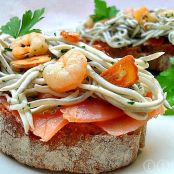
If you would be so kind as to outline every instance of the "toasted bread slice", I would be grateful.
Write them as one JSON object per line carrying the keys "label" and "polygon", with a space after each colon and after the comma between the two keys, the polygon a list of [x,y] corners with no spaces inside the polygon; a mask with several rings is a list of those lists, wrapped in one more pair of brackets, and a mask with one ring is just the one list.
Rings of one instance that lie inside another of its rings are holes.
{"label": "toasted bread slice", "polygon": [[[137,58],[148,55],[158,52],[164,52],[166,53],[159,58],[151,61],[149,63],[150,66],[149,69],[155,71],[163,71],[169,68],[170,66],[170,57],[174,56],[174,45],[173,45],[167,41],[167,39],[162,37],[161,39],[164,39],[164,43],[158,43],[161,41],[156,41],[157,43],[152,43],[152,40],[150,43],[150,41],[138,46],[134,47],[131,46],[119,48],[112,48],[108,45],[105,43],[100,41],[96,41],[93,46],[97,49],[98,49],[104,52],[112,57],[123,57],[127,55],[132,55],[136,58]],[[157,38],[156,40],[158,40]]]}
{"label": "toasted bread slice", "polygon": [[133,132],[117,137],[112,136],[108,134],[101,129],[94,125],[90,124],[84,124],[71,123],[67,125],[54,136],[51,140],[46,143],[40,141],[38,137],[34,136],[31,132],[26,136],[20,122],[16,120],[14,116],[10,115],[10,112],[6,111],[0,111],[0,150],[6,154],[11,156],[15,159],[21,163],[37,168],[46,169],[54,171],[62,171],[82,173],[97,173],[111,171],[124,166],[128,165],[134,161],[137,157],[138,151],[144,147],[145,135],[145,126]]}

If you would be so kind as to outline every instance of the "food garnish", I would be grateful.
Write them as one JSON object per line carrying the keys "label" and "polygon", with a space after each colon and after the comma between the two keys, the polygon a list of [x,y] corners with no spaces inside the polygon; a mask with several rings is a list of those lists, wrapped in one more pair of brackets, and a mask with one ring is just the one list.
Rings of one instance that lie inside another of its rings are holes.
{"label": "food garnish", "polygon": [[11,61],[11,66],[16,69],[28,69],[36,66],[50,61],[51,59],[52,58],[48,55],[45,55],[41,56],[36,56],[34,57],[21,60],[15,60]]}
{"label": "food garnish", "polygon": [[[174,58],[171,58],[171,67],[167,70],[162,72],[157,76],[157,80],[158,80],[161,86],[168,95],[167,96],[167,101],[171,104],[169,105],[174,106]],[[165,113],[167,115],[174,115],[174,108],[168,109],[170,108],[168,108]]]}
{"label": "food garnish", "polygon": [[7,52],[11,52],[13,50],[10,48],[4,48],[4,51]]}
{"label": "food garnish", "polygon": [[1,26],[1,31],[6,34],[8,34],[13,37],[16,38],[20,36],[22,36],[29,33],[34,32],[40,33],[42,31],[39,29],[32,29],[33,26],[45,17],[43,17],[44,11],[45,10],[43,7],[42,9],[38,9],[33,12],[30,10],[27,11],[23,14],[22,19],[22,20],[17,17],[12,17],[5,25]]}
{"label": "food garnish", "polygon": [[107,5],[105,1],[106,0],[97,0],[93,1],[95,2],[95,8],[93,16],[92,14],[91,17],[95,23],[96,22],[104,19],[108,19],[113,17],[116,16],[119,11],[115,6],[113,6],[107,7]]}
{"label": "food garnish", "polygon": [[116,85],[119,86],[125,87],[129,87],[136,83],[138,80],[138,69],[136,65],[135,66],[135,61],[133,56],[127,55],[129,56],[126,56],[119,61],[114,64],[108,69],[106,71],[102,72],[101,76],[105,79],[111,83]]}

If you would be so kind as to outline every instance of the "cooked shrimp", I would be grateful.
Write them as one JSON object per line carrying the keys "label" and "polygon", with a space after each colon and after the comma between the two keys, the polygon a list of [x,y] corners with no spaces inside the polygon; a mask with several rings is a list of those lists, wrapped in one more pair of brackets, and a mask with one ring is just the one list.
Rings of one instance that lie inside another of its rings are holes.
{"label": "cooked shrimp", "polygon": [[87,60],[85,56],[79,51],[75,50],[70,50],[61,57],[56,63],[52,64],[48,64],[45,68],[43,72],[43,76],[48,86],[49,87],[55,91],[58,92],[64,92],[75,89],[76,88],[80,85],[86,76],[87,70]]}
{"label": "cooked shrimp", "polygon": [[31,33],[20,37],[13,41],[12,46],[11,44],[12,52],[12,53],[15,59],[21,59],[36,56],[43,55],[47,53],[48,51],[48,44],[47,44],[43,35],[39,33]]}

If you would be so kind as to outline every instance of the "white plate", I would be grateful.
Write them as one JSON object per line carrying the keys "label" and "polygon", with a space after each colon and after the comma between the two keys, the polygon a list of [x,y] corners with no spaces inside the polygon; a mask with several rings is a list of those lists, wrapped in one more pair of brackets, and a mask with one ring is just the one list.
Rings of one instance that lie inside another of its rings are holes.
{"label": "white plate", "polygon": [[[174,174],[174,117],[166,117],[159,117],[150,121],[149,121],[147,129],[146,145],[142,153],[138,157],[138,158],[133,164],[129,166],[111,173],[124,174],[157,174],[155,173],[162,174],[166,173],[169,174]],[[36,26],[39,28],[43,28],[44,31],[55,31],[61,28],[73,28],[81,21],[85,19],[88,15],[92,13],[93,5],[92,0],[79,1],[77,0],[48,0],[50,1],[36,0],[25,1],[21,0],[10,0],[1,2],[0,11],[1,12],[0,25],[4,24],[11,17],[16,15],[19,16],[27,9],[34,9],[44,7],[46,8],[45,19]],[[33,174],[50,173],[47,171],[34,169],[20,164],[8,157],[1,153],[0,154],[0,174],[7,174],[11,173],[16,174]],[[174,6],[174,0],[162,0],[158,1],[144,0],[141,1],[137,0],[125,0],[127,1],[120,0],[116,1],[110,0],[108,4],[113,4],[118,6],[119,8],[123,8],[131,6],[134,7],[138,7],[143,5],[147,5],[151,8],[170,7]]]}
{"label": "white plate", "polygon": [[[139,155],[137,159],[134,163],[127,167],[118,170],[114,172],[110,172],[113,174],[145,174],[173,174],[174,172],[174,117],[170,116],[162,116],[155,119],[153,119],[148,122],[147,131],[146,141],[146,145],[142,152]],[[47,171],[41,170],[37,170],[33,168],[27,167],[18,163],[14,160],[8,157],[1,153],[0,156],[0,174],[7,174],[11,173],[12,170],[14,174],[33,174],[50,173]]]}

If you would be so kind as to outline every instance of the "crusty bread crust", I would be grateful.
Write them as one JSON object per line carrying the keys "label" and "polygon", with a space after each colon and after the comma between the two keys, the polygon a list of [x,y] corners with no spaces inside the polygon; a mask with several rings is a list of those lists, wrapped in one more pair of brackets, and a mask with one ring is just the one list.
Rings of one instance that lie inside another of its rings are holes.
{"label": "crusty bread crust", "polygon": [[15,118],[9,115],[9,113],[0,112],[0,149],[6,154],[11,156],[21,163],[34,167],[38,168],[47,169],[54,171],[64,171],[82,173],[97,173],[111,171],[124,166],[128,165],[134,161],[137,157],[138,151],[144,146],[145,134],[145,127],[139,129],[135,131],[125,135],[117,137],[112,136],[108,134],[99,128],[94,125],[90,124],[83,124],[71,123],[66,126],[53,137],[49,142],[45,143],[41,142],[37,137],[30,133],[28,136],[24,134],[21,124],[17,122]]}

